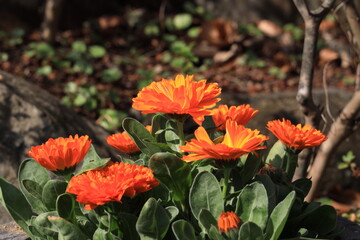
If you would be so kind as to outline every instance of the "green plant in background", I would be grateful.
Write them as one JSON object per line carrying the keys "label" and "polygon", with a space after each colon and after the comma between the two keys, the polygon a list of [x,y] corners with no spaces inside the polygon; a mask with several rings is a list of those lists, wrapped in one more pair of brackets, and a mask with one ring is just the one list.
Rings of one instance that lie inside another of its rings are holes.
{"label": "green plant in background", "polygon": [[299,41],[303,39],[304,37],[304,30],[301,28],[292,23],[289,23],[283,26],[283,30],[290,33],[296,41]]}
{"label": "green plant in background", "polygon": [[66,95],[61,100],[62,103],[70,107],[83,107],[88,110],[93,110],[97,108],[98,106],[98,94],[99,94],[96,88],[96,86],[88,84],[84,84],[80,86],[73,82],[70,82],[65,85],[64,91]]}
{"label": "green plant in background", "polygon": [[0,63],[4,62],[9,60],[9,55],[8,54],[4,52],[0,52]]}
{"label": "green plant in background", "polygon": [[262,60],[252,51],[247,51],[246,53],[241,56],[242,57],[237,58],[236,63],[240,65],[241,66],[247,66],[259,68],[262,68],[266,66],[266,62]]}
{"label": "green plant in background", "polygon": [[239,28],[239,32],[243,34],[248,34],[255,37],[262,37],[264,36],[263,32],[259,29],[253,24],[247,24],[243,25],[240,25]]}
{"label": "green plant in background", "polygon": [[112,109],[101,109],[100,112],[100,116],[97,121],[98,124],[109,131],[114,131],[121,128],[122,122],[122,121],[126,116],[127,118],[127,114],[121,111],[119,111]]}
{"label": "green plant in background", "polygon": [[354,161],[356,157],[355,156],[352,151],[348,151],[347,154],[342,156],[342,160],[339,164],[338,162],[338,169],[348,169],[352,170],[352,169],[356,168],[356,163]]}
{"label": "green plant in background", "polygon": [[154,78],[155,73],[151,70],[139,69],[137,70],[136,71],[137,75],[141,76],[139,81],[137,81],[137,86],[138,90],[141,90],[152,82]]}
{"label": "green plant in background", "polygon": [[110,68],[103,71],[102,70],[101,76],[101,80],[106,83],[111,83],[117,81],[122,77],[122,73],[119,69],[115,68]]}
{"label": "green plant in background", "polygon": [[286,75],[280,68],[276,67],[270,67],[268,70],[268,74],[271,75],[275,76],[277,78],[281,79],[285,79],[286,77]]}
{"label": "green plant in background", "polygon": [[40,59],[47,59],[52,57],[55,55],[55,51],[53,47],[47,43],[43,42],[33,42],[28,45],[28,49],[24,52],[24,55],[30,57],[36,57]]}
{"label": "green plant in background", "polygon": [[14,28],[14,29],[9,32],[9,33],[4,31],[0,31],[0,40],[4,42],[7,45],[13,47],[20,45],[23,43],[23,38],[25,34],[25,30],[21,28]]}

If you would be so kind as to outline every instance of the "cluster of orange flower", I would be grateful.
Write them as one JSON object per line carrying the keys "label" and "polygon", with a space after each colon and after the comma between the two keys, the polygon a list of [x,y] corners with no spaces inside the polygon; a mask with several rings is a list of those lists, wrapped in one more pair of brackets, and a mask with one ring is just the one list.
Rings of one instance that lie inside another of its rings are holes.
{"label": "cluster of orange flower", "polygon": [[[194,81],[193,76],[177,75],[175,79],[164,79],[159,82],[153,82],[138,93],[137,97],[133,99],[133,107],[143,113],[164,113],[175,119],[184,119],[188,116],[193,117],[194,121],[200,125],[195,132],[195,138],[179,147],[183,153],[183,161],[190,162],[210,158],[222,161],[232,161],[245,154],[266,148],[263,144],[269,137],[260,134],[258,130],[249,129],[244,126],[258,111],[247,105],[233,106],[221,105],[217,108],[213,109],[220,98],[216,98],[220,95],[221,90],[216,83],[206,83],[206,80]],[[85,209],[93,209],[110,201],[120,201],[123,196],[131,197],[138,193],[147,191],[159,184],[151,170],[145,167],[121,163],[113,163],[101,169],[92,170],[72,178],[66,191],[77,195],[77,200],[85,205]],[[51,139],[44,144],[32,148],[28,153],[32,157],[44,167],[52,171],[63,170],[77,165],[85,156],[91,143],[87,136]],[[307,126],[292,125],[290,121],[283,119],[268,122],[267,127],[283,144],[290,148],[299,150],[306,148],[317,146],[327,139],[320,131]],[[140,151],[129,135],[124,132],[112,135],[107,138],[108,144],[125,153],[132,154]],[[225,131],[224,137],[212,140],[209,136],[202,124],[206,115],[211,116],[218,130]],[[224,231],[239,224],[238,220],[231,214],[224,214],[218,228]],[[147,130],[151,132],[151,126],[147,126]]]}

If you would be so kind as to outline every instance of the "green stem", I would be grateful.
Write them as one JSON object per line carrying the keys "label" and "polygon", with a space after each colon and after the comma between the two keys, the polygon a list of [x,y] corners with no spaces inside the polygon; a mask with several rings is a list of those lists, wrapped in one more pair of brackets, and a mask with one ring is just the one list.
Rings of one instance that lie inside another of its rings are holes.
{"label": "green stem", "polygon": [[224,168],[224,184],[222,192],[224,200],[225,198],[226,200],[227,193],[228,195],[228,190],[229,180],[230,176],[231,168]]}
{"label": "green stem", "polygon": [[177,127],[178,131],[178,135],[180,139],[180,146],[183,146],[185,142],[184,130],[183,128],[184,122],[179,120],[176,120]]}
{"label": "green stem", "polygon": [[287,150],[286,157],[287,155],[286,163],[286,167],[285,171],[287,175],[288,181],[291,182],[295,172],[295,170],[297,166],[298,155],[292,152],[288,151]]}

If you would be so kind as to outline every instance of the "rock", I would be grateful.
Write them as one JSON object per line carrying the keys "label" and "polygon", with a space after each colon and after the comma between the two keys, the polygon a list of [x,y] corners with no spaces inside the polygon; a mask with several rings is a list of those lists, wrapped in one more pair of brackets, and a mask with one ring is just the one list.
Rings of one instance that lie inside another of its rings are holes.
{"label": "rock", "polygon": [[29,238],[15,222],[11,222],[4,224],[0,225],[0,240],[25,240],[29,239]]}
{"label": "rock", "polygon": [[357,224],[348,220],[348,219],[342,217],[338,217],[337,220],[337,225],[344,228],[344,230],[337,239],[338,240],[360,240],[360,226]]}
{"label": "rock", "polygon": [[[39,145],[45,142],[50,138],[65,137],[76,134],[83,135],[89,135],[90,139],[101,157],[116,157],[117,151],[108,145],[105,140],[109,133],[94,122],[79,115],[60,103],[60,101],[47,92],[31,83],[2,71],[0,71],[0,163],[0,176],[13,184],[16,184],[17,170],[21,161],[29,157],[26,153],[33,146]],[[4,212],[5,211],[0,204],[0,224],[10,220]]]}

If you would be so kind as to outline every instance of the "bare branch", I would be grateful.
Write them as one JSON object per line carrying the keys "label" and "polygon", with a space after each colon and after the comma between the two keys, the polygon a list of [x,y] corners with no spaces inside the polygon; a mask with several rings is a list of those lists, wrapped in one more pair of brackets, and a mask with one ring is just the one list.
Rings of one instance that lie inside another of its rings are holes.
{"label": "bare branch", "polygon": [[311,10],[311,14],[314,16],[320,17],[323,18],[330,10],[335,2],[335,0],[325,0],[317,9],[313,10]]}
{"label": "bare branch", "polygon": [[45,40],[49,42],[53,42],[55,39],[55,37],[57,30],[60,18],[62,8],[65,0],[47,0],[46,3],[44,15],[44,19],[42,25],[42,36]]}
{"label": "bare branch", "polygon": [[360,64],[357,65],[356,76],[355,87],[355,91],[360,91]]}
{"label": "bare branch", "polygon": [[293,0],[294,3],[301,15],[304,20],[310,17],[310,11],[307,4],[306,4],[305,0]]}
{"label": "bare branch", "polygon": [[323,71],[323,83],[325,95],[325,106],[327,113],[333,122],[335,122],[335,119],[332,114],[330,108],[329,102],[329,98],[326,77],[326,73],[328,68],[331,63],[331,61],[325,64]]}
{"label": "bare branch", "polygon": [[[326,166],[330,165],[331,156],[335,151],[341,142],[347,137],[353,133],[356,126],[356,118],[357,114],[360,110],[360,89],[357,89],[354,94],[350,101],[345,106],[340,114],[332,125],[330,130],[327,136],[328,140],[323,143],[320,147],[315,159],[314,163],[311,168],[308,177],[312,178],[313,185],[310,191],[305,200],[307,201],[311,201],[315,198],[320,186],[320,182],[325,172]],[[360,75],[357,75],[356,82],[360,81]],[[358,70],[359,70],[359,63]]]}
{"label": "bare branch", "polygon": [[340,3],[339,3],[335,10],[333,11],[343,31],[351,44],[351,45],[359,57],[360,57],[360,16],[354,4],[353,0],[344,0]]}
{"label": "bare branch", "polygon": [[[312,88],[313,76],[315,61],[316,47],[319,31],[319,25],[325,15],[329,12],[332,5],[334,4],[335,0],[327,0],[319,7],[313,11],[310,11],[308,6],[305,0],[293,0],[294,3],[302,16],[305,23],[305,35],[301,67],[298,92],[296,98],[305,117],[305,124],[313,126],[314,128],[318,128],[321,117],[321,109],[315,105],[312,95]],[[313,154],[309,149],[304,149],[299,156],[298,165],[299,166],[294,175],[294,179],[298,178],[305,177],[308,165]]]}

